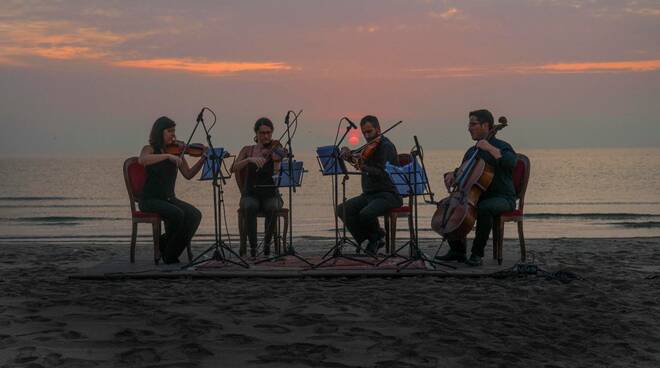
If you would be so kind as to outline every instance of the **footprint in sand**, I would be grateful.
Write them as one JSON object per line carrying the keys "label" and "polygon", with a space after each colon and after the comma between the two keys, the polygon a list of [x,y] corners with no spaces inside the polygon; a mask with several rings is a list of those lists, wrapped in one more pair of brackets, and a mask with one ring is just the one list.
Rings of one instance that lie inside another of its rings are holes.
{"label": "footprint in sand", "polygon": [[302,327],[314,325],[319,324],[323,324],[328,322],[327,316],[323,314],[313,313],[309,314],[297,313],[287,313],[281,317],[283,324],[290,325],[298,327]]}
{"label": "footprint in sand", "polygon": [[33,362],[39,358],[36,354],[36,348],[32,346],[26,346],[28,347],[24,347],[17,349],[18,353],[14,360],[15,363],[23,364],[31,362]]}
{"label": "footprint in sand", "polygon": [[240,334],[225,334],[221,336],[224,340],[232,344],[240,345],[249,344],[259,341],[260,341],[258,338],[246,335]]}
{"label": "footprint in sand", "polygon": [[294,344],[274,345],[269,345],[265,347],[266,354],[258,355],[257,363],[300,363],[317,366],[323,361],[329,357],[335,356],[342,351],[334,346],[305,343],[292,343]]}
{"label": "footprint in sand", "polygon": [[152,336],[156,333],[150,330],[139,330],[128,328],[126,328],[114,334],[115,339],[122,341],[138,341],[139,337]]}
{"label": "footprint in sand", "polygon": [[215,354],[203,346],[199,344],[195,343],[188,343],[182,345],[179,347],[182,352],[188,356],[192,357],[213,356]]}
{"label": "footprint in sand", "polygon": [[161,358],[154,348],[134,348],[120,353],[118,357],[121,362],[126,364],[135,365],[141,365],[147,363],[152,363],[159,362]]}
{"label": "footprint in sand", "polygon": [[281,334],[290,333],[291,331],[290,329],[283,326],[278,325],[266,324],[259,324],[254,326],[254,328],[262,330],[270,333]]}
{"label": "footprint in sand", "polygon": [[319,326],[314,329],[315,334],[329,334],[337,332],[340,329],[335,325],[322,325],[324,326]]}
{"label": "footprint in sand", "polygon": [[68,340],[75,340],[85,338],[87,337],[76,331],[68,331],[63,333],[62,332],[61,336]]}

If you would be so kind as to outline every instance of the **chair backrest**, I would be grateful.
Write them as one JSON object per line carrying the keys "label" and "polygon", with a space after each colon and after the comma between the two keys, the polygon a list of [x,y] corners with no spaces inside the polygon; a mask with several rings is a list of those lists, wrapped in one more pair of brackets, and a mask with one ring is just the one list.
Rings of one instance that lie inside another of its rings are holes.
{"label": "chair backrest", "polygon": [[136,213],[135,203],[141,194],[146,180],[146,169],[138,161],[138,157],[131,157],[126,159],[123,166],[123,172],[130,203],[132,216]]}
{"label": "chair backrest", "polygon": [[530,160],[526,155],[522,154],[518,154],[518,159],[512,173],[512,176],[514,185],[518,199],[518,209],[523,211],[524,205],[524,200],[526,191],[528,184],[530,173]]}
{"label": "chair backrest", "polygon": [[399,166],[403,166],[408,164],[411,162],[412,158],[410,154],[408,153],[399,153],[398,156]]}

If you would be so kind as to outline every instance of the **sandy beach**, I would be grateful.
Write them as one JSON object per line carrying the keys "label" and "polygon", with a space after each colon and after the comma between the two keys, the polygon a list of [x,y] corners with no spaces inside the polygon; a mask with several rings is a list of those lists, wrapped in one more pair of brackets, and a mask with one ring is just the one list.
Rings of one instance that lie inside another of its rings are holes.
{"label": "sandy beach", "polygon": [[[127,244],[0,244],[0,361],[3,367],[361,367],[656,367],[660,365],[660,275],[659,238],[631,238],[627,239],[577,239],[529,240],[529,249],[535,253],[537,263],[544,269],[572,271],[584,279],[565,283],[536,276],[472,279],[417,277],[394,279],[319,279],[142,280],[98,281],[69,280],[68,276],[104,260],[128,252]],[[138,257],[149,257],[148,246],[141,246]]]}

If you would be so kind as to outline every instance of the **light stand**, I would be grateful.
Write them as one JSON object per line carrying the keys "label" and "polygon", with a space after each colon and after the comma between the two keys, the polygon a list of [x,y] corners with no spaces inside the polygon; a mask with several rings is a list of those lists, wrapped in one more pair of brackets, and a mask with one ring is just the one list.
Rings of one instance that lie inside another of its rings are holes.
{"label": "light stand", "polygon": [[[213,199],[214,213],[214,229],[215,241],[212,245],[182,268],[185,269],[211,260],[226,264],[227,263],[241,266],[245,268],[249,268],[248,264],[224,242],[222,238],[221,221],[221,213],[219,206],[224,210],[224,197],[223,184],[226,184],[226,179],[231,177],[231,175],[222,175],[221,168],[223,163],[224,157],[218,157],[212,143],[210,132],[207,128],[203,117],[203,113],[205,109],[211,112],[214,117],[214,122],[211,128],[215,125],[215,114],[211,109],[204,107],[198,116],[196,125],[187,143],[188,145],[197,127],[201,124],[206,134],[206,138],[209,149],[211,153],[209,157],[212,174]],[[238,262],[231,260],[225,254],[225,250],[238,258]],[[207,254],[213,252],[210,258],[201,259]],[[220,177],[221,181],[217,181]]]}

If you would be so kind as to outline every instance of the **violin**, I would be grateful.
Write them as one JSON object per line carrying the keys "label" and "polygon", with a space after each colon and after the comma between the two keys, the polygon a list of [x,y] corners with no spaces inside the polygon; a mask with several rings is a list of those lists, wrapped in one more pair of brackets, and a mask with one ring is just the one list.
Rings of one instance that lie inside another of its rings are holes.
{"label": "violin", "polygon": [[176,139],[173,143],[166,145],[163,151],[168,154],[176,155],[179,156],[183,154],[187,154],[193,157],[201,157],[204,153],[206,147],[200,143],[195,143],[187,145],[182,141]]}
{"label": "violin", "polygon": [[354,150],[346,152],[346,155],[344,159],[348,162],[358,170],[359,170],[364,162],[365,161],[372,157],[378,148],[381,142],[381,137],[386,133],[402,123],[402,121],[399,121],[384,131],[379,134],[373,139],[362,146]]}
{"label": "violin", "polygon": [[[437,204],[437,208],[431,220],[431,228],[445,238],[451,240],[463,239],[474,227],[477,215],[477,204],[481,195],[488,189],[494,177],[494,168],[478,156],[479,149],[475,149],[474,153],[455,171],[455,182],[451,188],[449,195]],[[489,140],[500,130],[508,125],[507,118],[502,116],[485,139]]]}
{"label": "violin", "polygon": [[268,144],[264,146],[264,150],[262,150],[262,154],[263,158],[267,159],[273,159],[273,161],[278,162],[282,160],[286,155],[287,153],[282,144],[279,140],[273,139]]}

